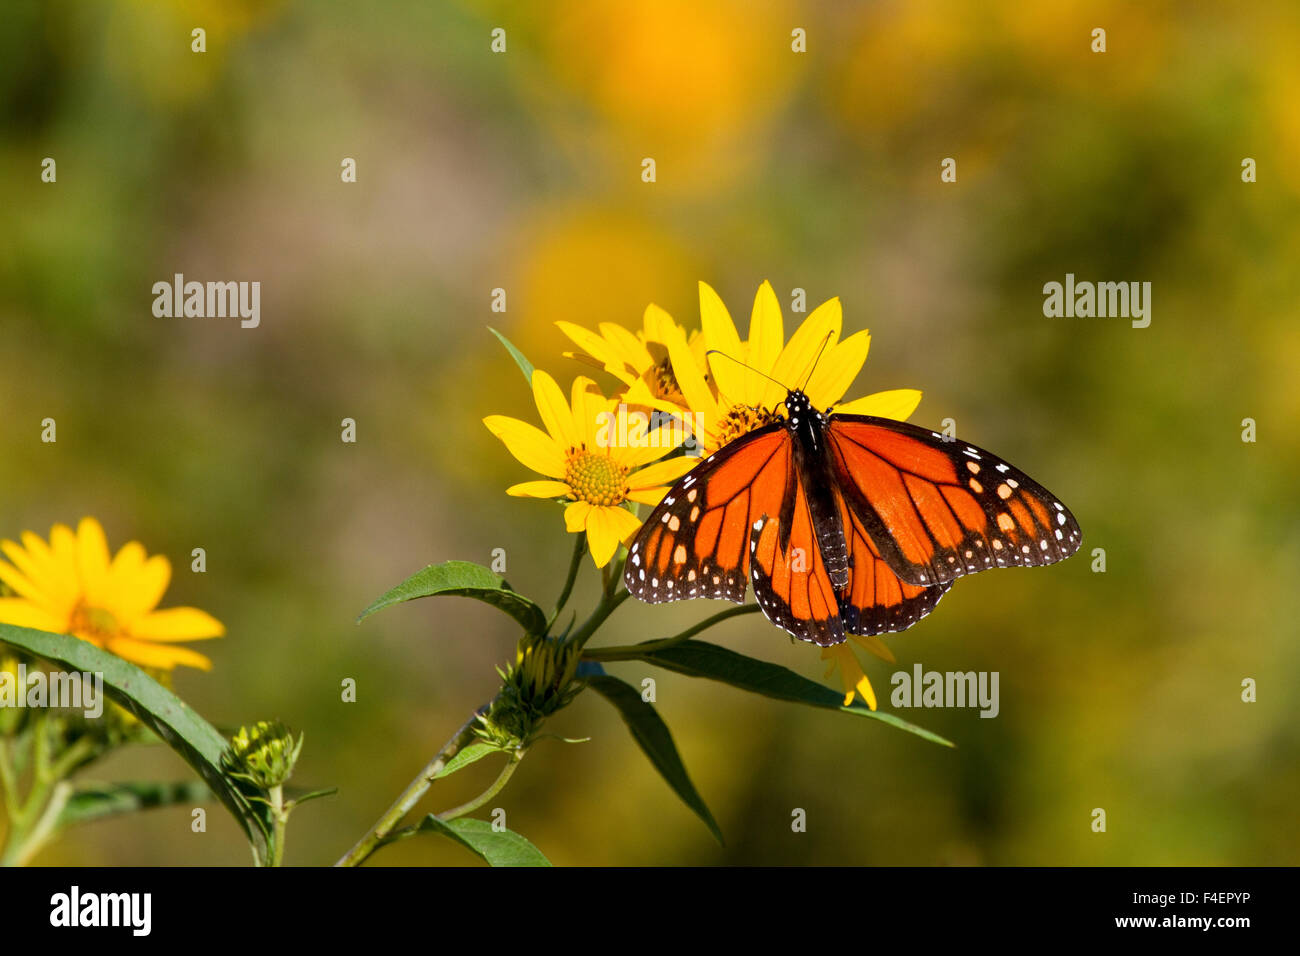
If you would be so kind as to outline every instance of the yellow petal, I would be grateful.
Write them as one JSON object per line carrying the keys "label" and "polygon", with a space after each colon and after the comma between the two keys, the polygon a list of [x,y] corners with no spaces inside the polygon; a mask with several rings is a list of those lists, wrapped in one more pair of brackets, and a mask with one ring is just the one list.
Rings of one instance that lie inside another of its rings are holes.
{"label": "yellow petal", "polygon": [[[639,526],[638,520],[622,507],[601,507],[592,507],[587,522],[588,543],[596,567],[604,567],[611,559],[624,539],[634,532]],[[629,531],[627,518],[632,522]]]}
{"label": "yellow petal", "polygon": [[746,393],[753,398],[748,403],[772,408],[785,397],[781,387],[758,373],[771,374],[784,343],[783,319],[779,303],[770,282],[765,280],[760,287],[755,298],[750,322],[746,361],[755,371],[746,370]]}
{"label": "yellow petal", "polygon": [[897,389],[874,393],[835,407],[835,413],[866,415],[904,421],[909,417],[919,404],[923,392],[913,389]]}
{"label": "yellow petal", "polygon": [[702,413],[707,417],[715,417],[717,404],[705,378],[705,365],[697,356],[680,329],[669,335],[666,343],[674,375],[691,411]]}
{"label": "yellow petal", "polygon": [[563,451],[553,438],[533,426],[508,416],[494,415],[483,419],[485,426],[504,443],[514,457],[532,470],[552,478],[563,478],[565,471],[565,460]]}
{"label": "yellow petal", "polygon": [[142,544],[136,541],[131,541],[121,547],[110,563],[109,572],[111,586],[116,590],[134,579],[146,562],[147,554]]}
{"label": "yellow petal", "polygon": [[77,537],[70,527],[60,522],[51,527],[50,544],[50,550],[54,563],[64,568],[70,568],[75,574],[77,566]]}
{"label": "yellow petal", "polygon": [[842,327],[842,310],[839,298],[832,298],[816,308],[792,335],[775,364],[772,375],[788,389],[802,388],[809,372],[823,346],[828,350],[834,346]]}
{"label": "yellow petal", "polygon": [[628,487],[632,490],[643,490],[672,484],[700,463],[701,459],[687,456],[682,456],[655,463],[632,473],[628,478]]}
{"label": "yellow petal", "polygon": [[564,515],[566,530],[570,533],[577,533],[585,530],[588,522],[588,517],[592,509],[591,503],[584,501],[577,501],[565,508]]}
{"label": "yellow petal", "polygon": [[610,507],[601,509],[603,513],[602,520],[609,524],[621,543],[627,543],[639,530],[642,522],[632,512],[622,507]]}
{"label": "yellow petal", "polygon": [[142,640],[168,642],[194,640],[220,637],[225,634],[225,627],[212,616],[198,609],[189,607],[179,607],[154,611],[131,624],[131,636]]}
{"label": "yellow petal", "polygon": [[858,678],[855,688],[858,694],[863,698],[870,710],[874,711],[877,710],[877,699],[871,684],[864,672]]}
{"label": "yellow petal", "polygon": [[155,644],[125,637],[118,637],[107,640],[107,650],[122,658],[143,666],[171,670],[178,665],[194,667],[208,672],[212,668],[211,661],[203,655],[186,648]]}
{"label": "yellow petal", "polygon": [[814,406],[819,409],[825,409],[841,399],[861,371],[868,353],[870,341],[869,332],[863,331],[850,336],[824,351],[806,387],[806,393]]}
{"label": "yellow petal", "polygon": [[98,521],[92,517],[84,517],[79,524],[76,538],[77,564],[83,588],[88,602],[94,605],[103,605],[107,596],[107,578],[110,558],[106,538],[102,527]]}
{"label": "yellow petal", "polygon": [[16,568],[4,561],[0,561],[0,580],[20,597],[43,606],[48,606],[52,603],[46,593],[34,585],[30,579]]}
{"label": "yellow petal", "polygon": [[[32,593],[27,595],[44,603],[53,603],[52,589],[44,580],[50,576],[44,573],[41,567],[29,552],[10,540],[0,541],[0,549],[13,562],[14,568],[25,579]],[[3,579],[3,571],[0,571],[0,579]],[[23,593],[19,588],[13,590]],[[0,563],[0,569],[4,565]]]}
{"label": "yellow petal", "polygon": [[572,414],[563,394],[553,378],[547,373],[539,369],[535,369],[532,378],[532,389],[539,414],[546,429],[562,449],[576,448],[581,442]]}
{"label": "yellow petal", "polygon": [[617,403],[604,397],[596,383],[588,378],[580,377],[574,381],[572,389],[572,404],[575,423],[580,439],[588,450],[597,450],[608,447],[614,439],[612,432],[617,421],[613,413]]}
{"label": "yellow petal", "polygon": [[875,635],[864,635],[850,634],[849,637],[872,654],[890,663],[896,663],[895,656],[881,638]]}
{"label": "yellow petal", "polygon": [[838,666],[842,685],[845,691],[844,706],[852,705],[855,693],[860,694],[871,710],[876,710],[877,702],[874,692],[855,655],[845,642],[822,649],[822,660],[833,660],[832,669]]}
{"label": "yellow petal", "polygon": [[646,342],[667,345],[668,336],[680,328],[668,312],[655,304],[651,303],[646,308],[643,314],[643,332]]}
{"label": "yellow petal", "polygon": [[514,484],[507,489],[507,494],[511,496],[547,499],[561,498],[569,495],[571,491],[568,485],[562,481],[542,480]]}
{"label": "yellow petal", "polygon": [[717,294],[708,284],[701,281],[699,287],[701,325],[707,349],[720,351],[722,355],[707,355],[709,367],[720,392],[730,403],[742,402],[745,395],[745,370],[743,366],[744,354],[738,332],[725,306]]}
{"label": "yellow petal", "polygon": [[601,333],[619,358],[623,362],[639,375],[643,373],[655,363],[645,345],[632,332],[620,325],[610,322],[600,323]]}
{"label": "yellow petal", "polygon": [[[587,353],[588,363],[609,372],[629,386],[638,377],[627,363],[619,358],[606,340],[596,333],[569,322],[560,321],[556,323],[563,333],[575,342]],[[566,355],[581,359],[583,357],[565,353]]]}
{"label": "yellow petal", "polygon": [[114,615],[120,624],[125,624],[151,612],[157,607],[169,585],[172,571],[169,560],[165,556],[157,555],[138,564],[130,564],[134,559],[135,551],[128,551],[124,546],[110,571],[111,593],[106,596],[105,604]]}
{"label": "yellow petal", "polygon": [[58,616],[45,608],[25,599],[16,597],[0,597],[0,623],[58,633],[66,633],[68,621],[65,617]]}
{"label": "yellow petal", "polygon": [[663,412],[670,415],[684,415],[688,410],[677,404],[654,396],[644,379],[640,378],[630,384],[621,397],[623,404],[634,407],[643,407]]}
{"label": "yellow petal", "polygon": [[666,485],[643,489],[630,489],[625,496],[626,500],[657,507],[669,489]]}
{"label": "yellow petal", "polygon": [[29,531],[25,531],[21,535],[24,549],[31,561],[36,577],[31,580],[63,608],[70,609],[80,596],[80,587],[74,562],[61,563],[55,556],[51,547],[40,537]]}

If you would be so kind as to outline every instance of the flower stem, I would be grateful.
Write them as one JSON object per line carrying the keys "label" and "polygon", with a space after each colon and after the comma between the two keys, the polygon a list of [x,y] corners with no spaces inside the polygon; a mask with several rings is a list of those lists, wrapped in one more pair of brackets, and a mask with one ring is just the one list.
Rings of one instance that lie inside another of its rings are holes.
{"label": "flower stem", "polygon": [[584,650],[583,659],[604,662],[641,659],[646,653],[665,649],[682,643],[711,627],[730,618],[752,613],[760,609],[757,604],[752,604],[731,608],[718,613],[672,637],[636,644]]}
{"label": "flower stem", "polygon": [[495,780],[483,793],[464,804],[438,814],[438,819],[446,822],[471,813],[487,803],[504,788],[523,758],[525,751],[518,750],[511,753],[505,765]]}
{"label": "flower stem", "polygon": [[549,632],[565,606],[572,592],[585,550],[585,535],[577,534],[574,548],[566,579],[554,610],[547,624],[547,631]]}
{"label": "flower stem", "polygon": [[480,714],[486,713],[489,705],[481,707],[434,756],[420,773],[407,787],[380,819],[335,866],[346,867],[358,866],[366,860],[392,832],[411,809],[427,791],[449,760],[466,745],[475,739],[475,731]]}
{"label": "flower stem", "polygon": [[0,851],[0,866],[21,866],[29,862],[59,831],[59,818],[74,788],[64,779],[95,754],[95,743],[90,737],[81,737],[52,759],[49,741],[49,728],[46,716],[43,711],[34,723],[34,759],[30,788],[24,800],[18,798],[16,775],[11,764],[7,741],[0,741],[0,780],[3,784],[5,806],[9,823],[5,841]]}
{"label": "flower stem", "polygon": [[568,640],[581,648],[593,636],[595,632],[604,622],[630,595],[625,589],[612,594],[606,593],[589,618]]}
{"label": "flower stem", "polygon": [[273,828],[270,858],[266,864],[271,867],[280,867],[283,862],[285,837],[288,814],[284,802],[282,785],[277,785],[269,790],[271,816]]}
{"label": "flower stem", "polygon": [[11,821],[18,805],[18,800],[16,788],[16,773],[10,757],[8,740],[0,737],[0,795],[3,799],[3,805],[7,816]]}
{"label": "flower stem", "polygon": [[[6,853],[3,865],[25,866],[57,833],[58,820],[73,792],[72,784],[64,780],[58,780],[52,787],[42,813],[28,833]],[[12,859],[8,858],[12,852]]]}

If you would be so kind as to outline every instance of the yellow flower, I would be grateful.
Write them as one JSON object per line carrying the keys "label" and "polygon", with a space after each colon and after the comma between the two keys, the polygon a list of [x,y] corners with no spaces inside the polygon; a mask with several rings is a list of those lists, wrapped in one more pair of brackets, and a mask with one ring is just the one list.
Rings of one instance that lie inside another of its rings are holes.
{"label": "yellow flower", "polygon": [[[671,338],[667,344],[676,379],[691,411],[700,416],[702,454],[708,455],[746,433],[776,419],[787,389],[802,387],[814,406],[824,411],[834,405],[837,412],[906,419],[920,402],[921,392],[910,388],[879,392],[842,404],[837,404],[861,370],[867,355],[871,336],[864,330],[841,340],[842,308],[836,297],[815,308],[786,342],[780,305],[769,282],[764,281],[755,297],[747,340],[742,341],[732,319],[717,293],[703,281],[699,285],[702,332],[706,350],[723,353],[708,355],[707,369],[701,365],[679,339]],[[704,375],[711,371],[715,388],[711,388]]]}
{"label": "yellow flower", "polygon": [[[874,691],[855,654],[847,642],[822,648],[821,659],[832,662],[826,673],[827,678],[838,668],[845,693],[844,706],[850,706],[856,694],[860,694],[871,710],[877,710],[877,701]],[[895,663],[895,656],[878,636],[851,635],[847,636],[873,654],[891,663]]]}
{"label": "yellow flower", "polygon": [[595,565],[605,567],[621,543],[628,541],[641,525],[639,519],[623,505],[628,501],[656,505],[672,483],[699,462],[695,457],[678,457],[652,464],[683,442],[681,425],[668,420],[651,429],[648,416],[628,414],[626,407],[604,397],[589,378],[580,377],[574,381],[569,402],[551,376],[535,369],[531,378],[534,398],[546,432],[517,419],[498,415],[485,417],[484,423],[520,462],[548,479],[512,485],[506,492],[514,496],[570,500],[563,516],[569,533],[585,532]]}
{"label": "yellow flower", "polygon": [[669,356],[669,343],[684,344],[699,364],[703,358],[703,339],[697,332],[690,336],[660,307],[650,303],[645,310],[641,330],[635,333],[613,322],[600,323],[598,333],[570,322],[562,321],[555,323],[582,351],[563,353],[609,373],[626,386],[622,398],[626,404],[677,414],[684,410],[686,401],[675,376]]}
{"label": "yellow flower", "polygon": [[96,518],[83,517],[75,533],[67,525],[55,524],[48,543],[30,531],[22,533],[22,546],[8,540],[0,541],[0,548],[9,561],[0,561],[0,578],[16,595],[0,598],[0,622],[52,632],[71,634],[139,665],[168,671],[179,665],[211,670],[210,659],[192,650],[176,646],[177,642],[219,637],[226,633],[222,624],[203,611],[188,607],[156,609],[171,579],[171,565],[164,556],[147,557],[142,544],[132,541],[123,546],[111,560],[104,532]]}

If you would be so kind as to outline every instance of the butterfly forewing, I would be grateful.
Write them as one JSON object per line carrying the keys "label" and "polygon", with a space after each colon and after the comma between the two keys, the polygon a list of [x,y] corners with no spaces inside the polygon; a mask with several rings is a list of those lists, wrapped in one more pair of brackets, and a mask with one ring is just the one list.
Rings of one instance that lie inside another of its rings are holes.
{"label": "butterfly forewing", "polygon": [[791,439],[783,424],[773,423],[738,439],[703,461],[676,483],[645,521],[630,548],[624,576],[628,590],[643,601],[658,603],[698,597],[744,602],[749,571],[750,533],[755,522],[765,514],[776,515],[786,498],[791,467]]}
{"label": "butterfly forewing", "polygon": [[984,450],[905,423],[867,416],[831,415],[826,431],[832,471],[850,510],[856,516],[885,563],[907,584],[929,586],[949,582],[960,576],[1000,566],[1034,566],[1055,563],[1073,554],[1082,542],[1078,524],[1064,505],[1042,486],[1006,462]]}

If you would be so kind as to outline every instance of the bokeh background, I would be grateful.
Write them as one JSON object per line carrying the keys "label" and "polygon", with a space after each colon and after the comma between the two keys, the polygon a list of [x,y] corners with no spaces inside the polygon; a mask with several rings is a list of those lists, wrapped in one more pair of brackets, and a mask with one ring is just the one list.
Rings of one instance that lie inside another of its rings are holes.
{"label": "bokeh background", "polygon": [[[495,685],[494,668],[514,655],[509,619],[461,599],[419,602],[352,624],[371,599],[424,564],[506,550],[511,584],[549,605],[571,547],[552,508],[502,493],[527,474],[481,426],[484,414],[535,415],[520,373],[486,329],[492,323],[564,382],[578,372],[554,321],[637,323],[649,301],[697,324],[696,280],[709,280],[742,320],[761,279],[771,279],[789,314],[791,289],[844,300],[847,330],[872,329],[872,355],[851,394],[910,385],[926,392],[913,420],[932,427],[951,416],[960,435],[1009,457],[1066,499],[1085,529],[1084,553],[1058,567],[965,578],[922,625],[889,640],[903,668],[999,671],[1002,712],[902,711],[958,743],[949,751],[868,721],[791,706],[628,664],[610,668],[628,681],[657,676],[659,708],[729,841],[720,848],[654,773],[606,702],[587,694],[548,728],[588,744],[540,743],[496,805],[557,864],[1297,864],[1300,530],[1296,503],[1300,276],[1300,9],[1291,4],[897,2],[845,4],[641,0],[547,3],[8,0],[0,40],[0,535],[99,515],[114,547],[134,537],[178,567],[166,603],[203,606],[228,624],[229,637],[204,645],[216,669],[178,674],[177,689],[219,726],[276,716],[307,732],[297,781],[341,790],[294,816],[288,862],[333,862]],[[86,827],[44,852],[39,862],[93,864],[247,863],[233,823],[215,808],[204,836],[179,808]],[[153,318],[151,284],[174,275],[262,282],[262,324]],[[1121,319],[1045,319],[1041,286],[1070,272],[1082,279],[1152,281],[1153,323],[1140,331]],[[712,639],[822,679],[817,653],[750,616],[714,630]],[[630,604],[615,615],[601,640],[619,643],[671,634],[719,606]],[[96,771],[101,778],[186,777],[186,767],[162,747],[127,751]],[[376,857],[377,865],[470,862],[451,844],[411,840]],[[482,764],[436,787],[438,810],[478,792],[493,772]],[[207,549],[208,573],[189,573],[191,548]],[[876,661],[868,671],[882,693],[894,668]],[[58,420],[58,444],[39,442],[42,418]],[[39,182],[44,156],[57,158],[58,184]],[[358,183],[340,183],[342,158],[357,159]],[[342,678],[358,680],[358,703],[340,702]],[[189,51],[193,27],[207,29],[207,54]],[[940,183],[942,158],[957,159],[958,182]],[[356,445],[339,441],[344,416],[358,421]],[[506,315],[489,311],[494,287],[508,290]],[[489,51],[492,28],[506,28],[507,53]],[[1092,28],[1107,29],[1107,53],[1090,52]],[[1244,677],[1258,680],[1258,703],[1240,701]],[[1258,183],[1241,182],[1242,158],[1258,161]],[[1091,832],[1092,808],[1108,811],[1108,833]],[[794,807],[808,811],[808,832],[790,832]],[[658,182],[641,182],[642,158],[656,159]],[[1258,442],[1240,440],[1245,417],[1258,421]],[[792,53],[792,29],[806,30],[807,53]],[[1088,551],[1101,547],[1108,570],[1094,574]]]}

